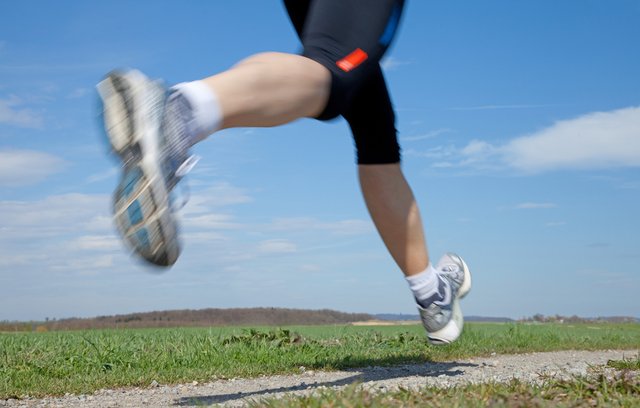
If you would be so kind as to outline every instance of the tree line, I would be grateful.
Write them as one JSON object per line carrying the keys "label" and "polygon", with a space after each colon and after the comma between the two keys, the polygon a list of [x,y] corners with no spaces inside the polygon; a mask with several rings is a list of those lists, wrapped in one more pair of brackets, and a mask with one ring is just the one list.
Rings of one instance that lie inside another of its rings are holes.
{"label": "tree line", "polygon": [[596,317],[580,317],[576,315],[568,316],[557,315],[547,316],[541,314],[537,314],[533,316],[521,319],[518,321],[525,322],[554,323],[594,323],[598,322],[619,323],[635,323],[639,321],[636,317],[622,316]]}
{"label": "tree line", "polygon": [[42,331],[129,328],[195,327],[226,326],[253,326],[257,325],[270,326],[347,324],[352,322],[374,320],[372,315],[361,313],[346,313],[328,309],[318,310],[289,309],[285,308],[241,308],[223,309],[207,308],[209,309],[189,310],[156,311],[118,315],[102,316],[91,318],[47,319],[43,322],[0,322],[0,331]]}

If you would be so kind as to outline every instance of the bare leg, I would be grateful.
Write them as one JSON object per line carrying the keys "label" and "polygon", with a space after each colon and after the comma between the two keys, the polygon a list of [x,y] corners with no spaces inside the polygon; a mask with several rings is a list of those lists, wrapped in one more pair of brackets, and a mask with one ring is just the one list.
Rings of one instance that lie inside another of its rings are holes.
{"label": "bare leg", "polygon": [[331,80],[330,72],[322,65],[308,58],[298,55],[271,52],[254,55],[242,61],[228,71],[206,78],[204,81],[216,94],[220,103],[223,117],[222,128],[242,127],[267,127],[281,125],[302,117],[313,117],[319,115],[326,105],[329,96]]}
{"label": "bare leg", "polygon": [[403,175],[399,164],[385,164],[383,165],[362,165],[358,166],[360,183],[365,201],[371,216],[384,243],[397,264],[406,276],[418,274],[427,268],[429,260],[421,219],[417,205],[411,189]]}
{"label": "bare leg", "polygon": [[[222,128],[243,127],[264,127],[281,125],[302,117],[315,117],[323,111],[329,97],[331,77],[329,71],[319,63],[298,55],[275,53],[262,53],[248,58],[227,71],[205,79],[205,83],[215,92],[220,103],[223,117]],[[384,242],[395,261],[406,276],[415,275],[425,270],[429,261],[420,215],[412,192],[403,175],[399,164],[359,165],[359,174],[362,191],[371,216]]]}

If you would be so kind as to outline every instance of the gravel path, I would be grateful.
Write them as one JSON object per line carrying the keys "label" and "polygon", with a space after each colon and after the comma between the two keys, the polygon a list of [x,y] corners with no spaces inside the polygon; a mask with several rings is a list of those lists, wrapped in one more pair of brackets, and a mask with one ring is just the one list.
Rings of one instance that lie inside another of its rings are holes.
{"label": "gravel path", "polygon": [[154,383],[148,388],[135,388],[111,390],[101,390],[91,395],[68,395],[61,397],[40,399],[0,400],[0,407],[189,407],[219,404],[226,407],[242,407],[250,400],[293,394],[306,394],[322,388],[339,388],[357,382],[362,382],[363,386],[382,391],[394,389],[398,387],[413,388],[425,386],[450,386],[460,384],[488,382],[506,382],[513,378],[531,382],[540,379],[541,374],[558,376],[585,375],[589,366],[606,364],[608,360],[636,357],[638,351],[623,351],[607,350],[602,351],[568,351],[511,355],[494,355],[489,357],[449,362],[417,364],[388,367],[369,367],[344,371],[325,372],[300,369],[301,374],[272,376],[249,379],[220,380],[202,384],[197,383],[167,386]]}

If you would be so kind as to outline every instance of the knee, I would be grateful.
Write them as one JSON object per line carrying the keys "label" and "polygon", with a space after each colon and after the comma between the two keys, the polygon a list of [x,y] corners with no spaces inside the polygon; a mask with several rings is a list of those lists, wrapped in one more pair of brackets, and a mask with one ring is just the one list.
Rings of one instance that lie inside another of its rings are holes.
{"label": "knee", "polygon": [[356,146],[356,159],[358,165],[380,165],[399,164],[401,160],[401,151],[397,142],[384,146],[377,145],[379,146],[362,145]]}
{"label": "knee", "polygon": [[325,63],[323,66],[331,68],[326,68],[329,79],[328,83],[329,91],[329,97],[327,105],[325,109],[317,119],[322,120],[330,120],[344,114],[354,102],[354,98],[358,91],[366,80],[371,77],[371,71],[367,69],[363,69],[351,72],[344,72],[335,64]]}

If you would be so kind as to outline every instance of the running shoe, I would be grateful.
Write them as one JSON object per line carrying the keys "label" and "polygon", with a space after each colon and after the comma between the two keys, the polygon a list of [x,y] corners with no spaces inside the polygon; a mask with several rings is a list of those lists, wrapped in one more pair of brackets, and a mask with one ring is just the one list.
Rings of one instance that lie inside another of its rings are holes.
{"label": "running shoe", "polygon": [[138,70],[110,72],[97,86],[102,103],[102,116],[107,137],[113,151],[122,163],[122,175],[113,195],[113,214],[116,227],[122,239],[133,252],[151,264],[164,267],[174,265],[181,251],[177,218],[172,205],[171,192],[182,176],[193,164],[185,149],[176,149],[169,132],[165,132],[166,122],[164,114],[168,93],[159,82],[150,80]]}
{"label": "running shoe", "polygon": [[452,253],[447,253],[440,259],[435,268],[438,272],[439,284],[438,293],[434,300],[418,303],[418,310],[430,343],[438,345],[451,343],[459,337],[463,329],[464,320],[459,302],[471,289],[471,277],[469,269],[461,257]]}

